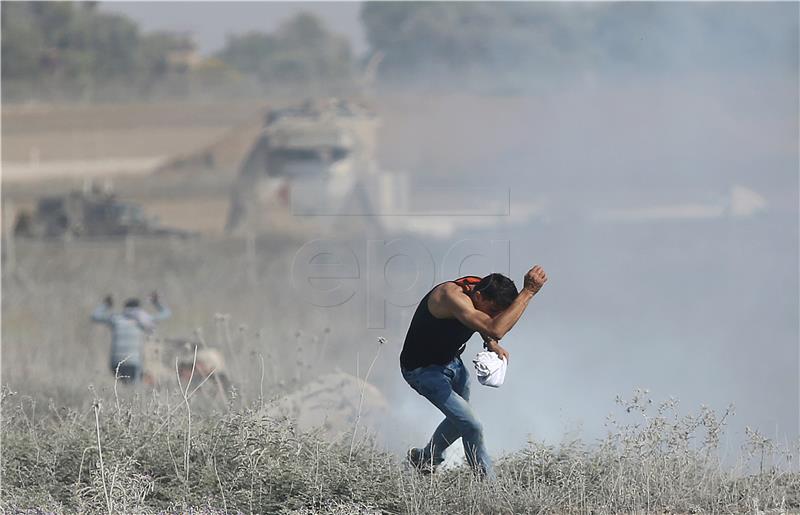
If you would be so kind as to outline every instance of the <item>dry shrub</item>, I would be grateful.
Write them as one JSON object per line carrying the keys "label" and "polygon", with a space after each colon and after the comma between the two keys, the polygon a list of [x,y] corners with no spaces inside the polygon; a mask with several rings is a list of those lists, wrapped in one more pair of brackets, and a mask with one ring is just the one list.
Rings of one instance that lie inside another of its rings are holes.
{"label": "dry shrub", "polygon": [[398,459],[367,438],[352,449],[349,434],[333,442],[322,437],[322,431],[300,432],[290,420],[269,416],[270,403],[242,406],[235,402],[213,408],[199,409],[189,417],[191,406],[180,394],[120,400],[102,399],[96,421],[92,410],[82,412],[50,406],[43,414],[29,398],[16,401],[5,389],[3,405],[3,512],[35,508],[60,512],[104,512],[131,513],[184,512],[192,508],[211,513],[530,513],[535,512],[590,513],[720,513],[800,509],[800,478],[790,462],[791,457],[754,432],[737,465],[722,466],[716,450],[730,410],[720,414],[705,408],[695,415],[679,415],[674,399],[654,407],[641,390],[628,400],[618,399],[622,408],[637,420],[626,425],[610,419],[608,437],[593,445],[574,441],[555,447],[535,442],[497,461],[498,482],[481,482],[463,467],[421,477],[406,469]]}

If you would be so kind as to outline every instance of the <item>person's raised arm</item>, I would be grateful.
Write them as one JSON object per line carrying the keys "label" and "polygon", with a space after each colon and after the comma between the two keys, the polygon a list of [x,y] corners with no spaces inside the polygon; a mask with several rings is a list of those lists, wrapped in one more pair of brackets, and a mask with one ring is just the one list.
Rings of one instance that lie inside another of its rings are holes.
{"label": "person's raised arm", "polygon": [[150,297],[151,302],[156,309],[156,314],[151,317],[154,322],[159,322],[163,321],[167,319],[172,315],[171,310],[167,306],[163,304],[157,292],[153,291]]}
{"label": "person's raised arm", "polygon": [[530,300],[541,288],[547,280],[547,276],[541,266],[537,265],[526,273],[524,280],[524,286],[510,306],[493,318],[476,308],[470,298],[462,294],[455,288],[447,289],[443,297],[443,302],[453,316],[466,326],[479,332],[484,336],[500,341],[517,322],[527,307]]}
{"label": "person's raised arm", "polygon": [[113,299],[111,295],[107,295],[103,300],[103,301],[93,312],[91,316],[91,321],[98,323],[111,324],[111,319],[112,313],[111,309],[113,306]]}

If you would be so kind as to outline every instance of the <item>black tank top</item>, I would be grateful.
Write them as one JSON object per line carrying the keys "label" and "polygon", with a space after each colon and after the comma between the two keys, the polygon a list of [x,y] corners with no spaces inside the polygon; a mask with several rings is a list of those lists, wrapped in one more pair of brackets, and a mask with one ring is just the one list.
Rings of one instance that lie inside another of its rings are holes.
{"label": "black tank top", "polygon": [[[440,319],[433,316],[428,307],[428,300],[433,290],[432,288],[421,300],[415,312],[408,330],[400,357],[401,367],[407,370],[411,370],[428,365],[445,365],[463,352],[466,343],[476,331],[465,326],[456,319]],[[463,287],[469,284],[476,284],[481,278],[473,276],[468,276],[452,281]]]}

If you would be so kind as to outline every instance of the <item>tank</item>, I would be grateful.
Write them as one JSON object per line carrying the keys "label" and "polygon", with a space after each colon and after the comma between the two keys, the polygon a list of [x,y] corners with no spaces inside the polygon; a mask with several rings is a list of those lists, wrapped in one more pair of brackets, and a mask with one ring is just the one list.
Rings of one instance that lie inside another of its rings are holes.
{"label": "tank", "polygon": [[130,235],[187,237],[193,234],[184,230],[160,226],[155,218],[147,216],[141,206],[119,201],[114,193],[94,188],[82,191],[73,191],[65,195],[52,196],[40,198],[34,212],[22,212],[17,216],[14,227],[14,236],[38,238],[126,237]]}
{"label": "tank", "polygon": [[342,221],[340,214],[369,214],[376,211],[372,191],[381,177],[374,159],[376,138],[379,121],[376,115],[361,102],[329,98],[309,101],[297,106],[270,110],[266,115],[263,129],[243,161],[232,192],[231,205],[226,227],[229,232],[296,232],[312,226],[319,228]]}

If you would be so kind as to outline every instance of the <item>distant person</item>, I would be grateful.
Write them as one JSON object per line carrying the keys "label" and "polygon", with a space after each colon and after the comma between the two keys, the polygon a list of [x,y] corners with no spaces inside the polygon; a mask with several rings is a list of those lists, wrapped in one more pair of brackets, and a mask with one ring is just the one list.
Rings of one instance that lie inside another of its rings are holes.
{"label": "distant person", "polygon": [[424,448],[410,448],[407,459],[420,472],[431,473],[442,463],[444,450],[461,437],[468,464],[483,478],[494,479],[493,465],[485,446],[482,426],[469,404],[469,372],[460,358],[467,342],[476,331],[480,333],[488,350],[508,360],[508,352],[498,343],[518,321],[532,298],[548,280],[544,270],[537,265],[525,274],[523,290],[519,292],[511,279],[496,273],[483,278],[470,276],[443,283],[435,287],[423,297],[412,319],[400,357],[401,371],[404,378],[413,389],[426,398],[446,416]]}
{"label": "distant person", "polygon": [[171,317],[171,312],[161,301],[156,291],[150,295],[151,303],[158,312],[153,316],[142,308],[139,298],[131,298],[125,301],[123,310],[119,313],[112,313],[113,299],[111,295],[106,296],[100,306],[96,308],[91,317],[94,322],[106,324],[111,328],[112,334],[110,367],[112,372],[116,375],[118,370],[120,380],[127,383],[137,383],[141,381],[143,364],[143,350],[145,337],[154,331],[157,323]]}

